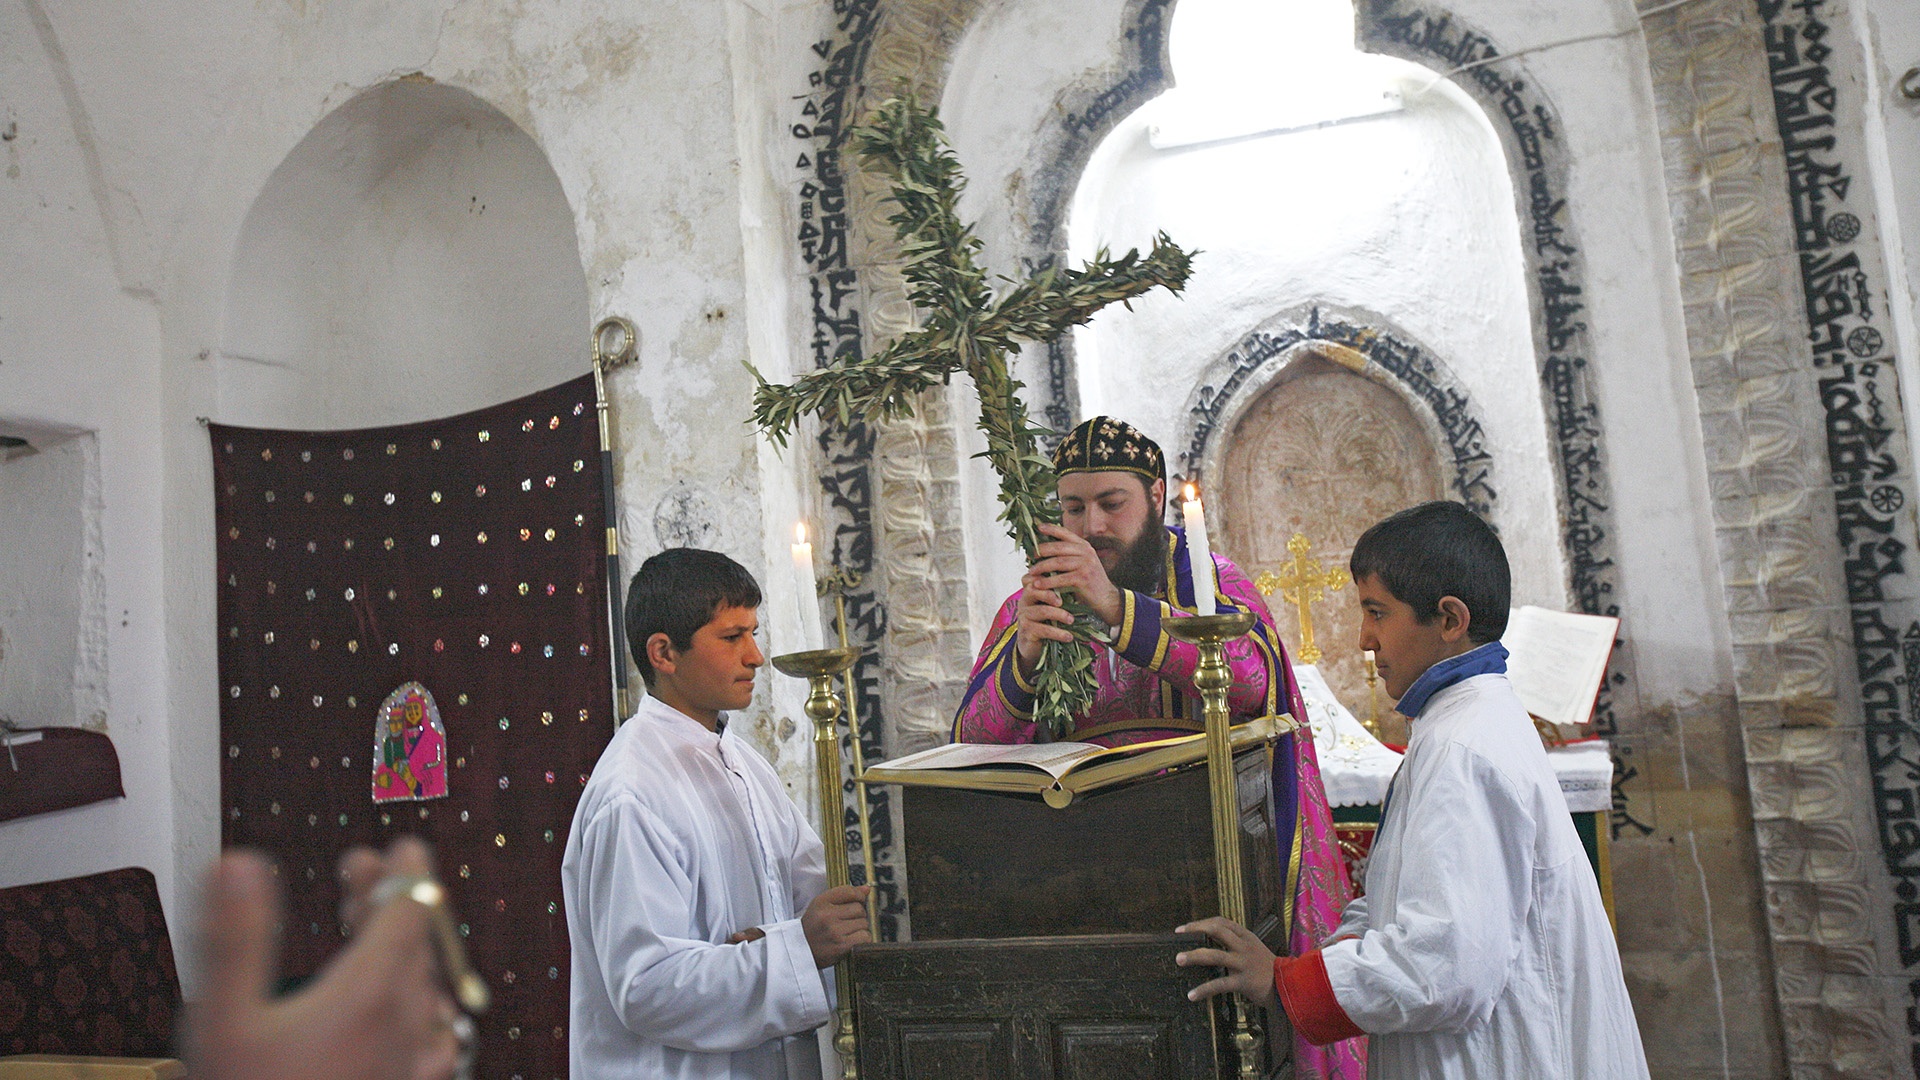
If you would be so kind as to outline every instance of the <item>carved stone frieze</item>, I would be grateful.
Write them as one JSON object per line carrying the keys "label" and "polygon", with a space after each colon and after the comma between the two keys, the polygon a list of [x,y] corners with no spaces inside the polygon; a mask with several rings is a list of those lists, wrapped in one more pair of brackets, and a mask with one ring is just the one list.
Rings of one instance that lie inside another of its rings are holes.
{"label": "carved stone frieze", "polygon": [[[876,761],[920,748],[944,735],[970,669],[964,530],[958,520],[960,451],[945,395],[937,390],[924,395],[912,419],[821,433],[823,508],[834,538],[829,550],[836,570],[862,575],[848,594],[851,639],[872,649],[858,665],[865,759]],[[811,312],[809,340],[816,365],[863,353],[915,327],[915,315],[906,293],[883,180],[860,171],[847,149],[847,132],[879,98],[904,86],[937,101],[953,45],[980,7],[978,0],[843,0],[811,43],[807,88],[794,99],[791,132],[799,144],[796,218]],[[897,801],[881,786],[868,791],[883,938],[906,933],[906,900],[900,868]]]}
{"label": "carved stone frieze", "polygon": [[[1912,523],[1896,519],[1910,489],[1895,389],[1871,322],[1867,260],[1846,246],[1859,234],[1858,218],[1843,205],[1851,166],[1831,135],[1839,102],[1825,63],[1833,54],[1824,0],[1788,8],[1767,0],[1704,0],[1645,20],[1646,37],[1727,603],[1749,783],[1782,1023],[1794,1076],[1912,1076],[1915,1045],[1898,1016],[1920,1001],[1899,977],[1914,968],[1897,946],[1884,866],[1902,867],[1902,899],[1912,895],[1909,842],[1895,850],[1882,762],[1913,737],[1899,694],[1874,689],[1896,673],[1897,627],[1913,616],[1888,610]],[[1840,301],[1828,265],[1847,262]],[[1910,770],[1898,788],[1913,818]],[[1877,841],[1871,819],[1877,805],[1884,821]]]}

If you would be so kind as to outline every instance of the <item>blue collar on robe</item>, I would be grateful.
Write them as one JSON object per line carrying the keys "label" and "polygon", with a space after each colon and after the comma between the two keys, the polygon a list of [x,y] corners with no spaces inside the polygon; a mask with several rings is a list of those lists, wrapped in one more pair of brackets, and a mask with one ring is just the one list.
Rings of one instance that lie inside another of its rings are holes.
{"label": "blue collar on robe", "polygon": [[1410,718],[1416,718],[1433,695],[1452,685],[1478,675],[1490,673],[1505,673],[1508,651],[1498,640],[1478,647],[1466,653],[1438,662],[1425,671],[1397,702],[1395,710]]}

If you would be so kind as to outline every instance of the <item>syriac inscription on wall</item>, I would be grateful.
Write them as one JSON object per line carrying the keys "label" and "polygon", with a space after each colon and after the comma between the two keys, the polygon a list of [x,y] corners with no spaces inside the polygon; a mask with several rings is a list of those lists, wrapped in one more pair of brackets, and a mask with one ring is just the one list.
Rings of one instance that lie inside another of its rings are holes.
{"label": "syriac inscription on wall", "polygon": [[[859,275],[849,259],[850,216],[845,142],[879,15],[879,0],[840,0],[828,32],[808,45],[806,89],[794,99],[788,132],[794,142],[796,241],[803,260],[807,317],[806,344],[815,367],[862,355],[864,344]],[[851,671],[865,761],[884,760],[885,717],[880,689],[887,616],[876,560],[873,461],[875,435],[867,425],[824,425],[818,437],[819,489],[826,517],[826,555],[844,587],[848,642],[869,647]],[[893,814],[884,787],[868,789],[874,868],[855,870],[855,880],[873,883],[883,939],[898,938],[907,906],[898,873]],[[847,809],[842,825],[858,866],[860,846],[851,778],[844,781]],[[842,761],[853,760],[848,747]]]}
{"label": "syriac inscription on wall", "polygon": [[[1536,346],[1560,475],[1565,546],[1574,602],[1580,611],[1621,616],[1615,596],[1611,497],[1598,406],[1587,370],[1590,342],[1584,314],[1584,258],[1575,239],[1566,191],[1567,153],[1560,141],[1557,114],[1529,80],[1499,64],[1485,63],[1501,56],[1493,42],[1445,13],[1428,11],[1397,0],[1369,0],[1356,20],[1366,47],[1445,71],[1471,64],[1482,64],[1462,73],[1457,82],[1482,104],[1506,148],[1523,206],[1523,251],[1532,280]],[[1595,709],[1596,733],[1609,737],[1621,731],[1613,699],[1630,695],[1630,662],[1616,652],[1613,668]],[[1651,829],[1631,814],[1625,792],[1639,772],[1615,745],[1613,836],[1631,831],[1644,836]]]}
{"label": "syriac inscription on wall", "polygon": [[[1835,43],[1847,29],[1842,9],[1823,0],[1760,0],[1755,7],[1765,26],[1766,58],[1787,182],[1813,365],[1826,422],[1827,447],[1860,691],[1874,806],[1885,864],[1895,883],[1894,913],[1902,967],[1920,968],[1920,774],[1912,763],[1920,759],[1920,620],[1916,620],[1915,583],[1908,565],[1913,547],[1912,476],[1889,335],[1881,256],[1874,236],[1868,184],[1854,182],[1862,158],[1859,92],[1831,67]],[[1920,980],[1910,986],[1909,1033],[1919,1037]]]}

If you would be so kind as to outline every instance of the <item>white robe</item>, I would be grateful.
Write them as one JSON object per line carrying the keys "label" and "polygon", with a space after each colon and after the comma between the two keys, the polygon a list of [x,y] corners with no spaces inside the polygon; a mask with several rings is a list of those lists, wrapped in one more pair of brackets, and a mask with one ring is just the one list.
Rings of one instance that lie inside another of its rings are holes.
{"label": "white robe", "polygon": [[[561,870],[572,953],[570,1073],[574,1080],[629,1078],[813,1080],[821,1075],[818,1044],[812,1031],[829,1019],[828,972],[816,969],[798,915],[826,886],[822,845],[763,756],[734,734],[716,735],[691,718],[649,696],[609,743],[581,795]],[[765,938],[741,945],[723,944],[730,935],[754,927],[765,930]]]}
{"label": "white robe", "polygon": [[1481,674],[1435,692],[1417,719],[1369,859],[1364,897],[1351,903],[1323,956],[1333,996],[1353,1022],[1369,1033],[1369,1076],[1383,1078],[1526,1078],[1530,1080],[1632,1080],[1649,1074],[1599,888],[1536,732],[1503,674]]}

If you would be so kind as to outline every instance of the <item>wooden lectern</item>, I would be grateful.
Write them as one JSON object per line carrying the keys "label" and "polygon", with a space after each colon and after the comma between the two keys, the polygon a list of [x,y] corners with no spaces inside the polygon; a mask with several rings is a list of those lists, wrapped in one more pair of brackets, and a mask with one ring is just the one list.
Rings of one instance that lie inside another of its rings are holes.
{"label": "wooden lectern", "polygon": [[[902,791],[913,941],[857,947],[849,958],[859,1032],[858,1070],[861,1080],[978,1080],[983,1077],[1112,1080],[1241,1076],[1224,996],[1207,1005],[1187,1001],[1185,993],[1217,972],[1177,967],[1173,954],[1204,939],[1170,932],[1184,922],[1220,913],[1208,768],[1200,763],[1079,797],[1057,810],[1036,796],[910,785]],[[1271,781],[1273,742],[1243,750],[1234,757],[1247,924],[1278,952],[1286,951],[1285,884],[1277,854]],[[1288,1077],[1292,1035],[1283,1014],[1275,1010],[1260,1017],[1266,1035],[1259,1075]]]}

